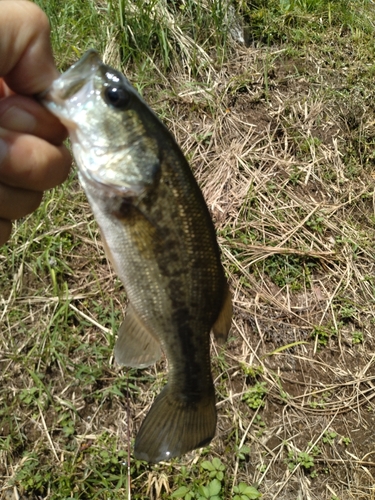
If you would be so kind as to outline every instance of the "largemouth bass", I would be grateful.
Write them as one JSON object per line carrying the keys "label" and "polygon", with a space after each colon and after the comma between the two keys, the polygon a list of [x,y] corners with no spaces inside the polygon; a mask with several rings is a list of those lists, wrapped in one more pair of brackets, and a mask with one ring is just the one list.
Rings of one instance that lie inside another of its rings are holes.
{"label": "largemouth bass", "polygon": [[232,316],[231,300],[223,269],[213,224],[203,197],[186,160],[171,134],[122,74],[102,62],[95,50],[90,50],[42,95],[42,101],[68,128],[80,179],[99,226],[107,256],[124,285],[129,301],[126,316],[120,328],[115,349],[115,358],[119,364],[134,367],[145,367],[156,362],[164,351],[167,357],[169,370],[167,384],[156,399],[142,424],[135,441],[135,457],[151,462],[156,462],[174,457],[208,444],[214,436],[216,424],[215,394],[210,365],[210,330],[222,343],[226,339]]}

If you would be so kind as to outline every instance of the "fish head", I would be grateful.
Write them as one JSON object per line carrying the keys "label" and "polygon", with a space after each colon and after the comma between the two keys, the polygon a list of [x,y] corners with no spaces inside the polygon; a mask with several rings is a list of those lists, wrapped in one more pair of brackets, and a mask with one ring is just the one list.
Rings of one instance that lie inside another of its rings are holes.
{"label": "fish head", "polygon": [[127,196],[138,196],[152,188],[159,179],[160,163],[157,141],[147,131],[147,108],[138,94],[123,74],[104,64],[95,50],[89,50],[80,60],[53,82],[51,87],[40,96],[42,103],[63,122],[69,131],[73,152],[78,165],[81,180],[98,185],[110,192]]}

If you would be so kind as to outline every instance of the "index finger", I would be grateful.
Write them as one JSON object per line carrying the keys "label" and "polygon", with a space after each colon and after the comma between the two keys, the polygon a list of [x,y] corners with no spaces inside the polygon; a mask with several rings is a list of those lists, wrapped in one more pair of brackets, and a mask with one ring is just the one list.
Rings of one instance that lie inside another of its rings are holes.
{"label": "index finger", "polygon": [[14,92],[26,95],[36,94],[46,89],[59,74],[55,66],[50,41],[50,28],[48,18],[38,6],[28,0],[0,0],[0,32],[1,36],[0,53],[0,76],[3,76],[6,83]]}

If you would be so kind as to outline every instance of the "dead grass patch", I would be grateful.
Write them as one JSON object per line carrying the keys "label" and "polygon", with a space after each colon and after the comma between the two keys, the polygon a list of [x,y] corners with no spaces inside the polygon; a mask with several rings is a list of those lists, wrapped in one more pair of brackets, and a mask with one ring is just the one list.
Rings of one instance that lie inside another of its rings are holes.
{"label": "dead grass patch", "polygon": [[[194,470],[202,456],[219,456],[226,468],[225,498],[233,497],[233,486],[241,481],[257,485],[265,500],[316,499],[374,499],[375,348],[374,337],[374,187],[372,142],[375,114],[366,97],[343,103],[342,90],[346,69],[334,70],[319,58],[301,54],[290,56],[283,50],[239,49],[221,70],[210,69],[205,82],[195,82],[190,75],[174,74],[169,86],[153,90],[153,98],[189,158],[214,219],[234,299],[235,314],[230,339],[224,351],[213,345],[213,365],[218,397],[219,421],[217,435],[210,448],[155,467],[132,463],[133,498],[169,498],[184,467]],[[163,382],[163,363],[146,371],[131,371],[127,382],[113,365],[111,345],[126,299],[103,256],[96,228],[83,197],[71,183],[59,198],[50,197],[48,210],[18,226],[11,243],[1,256],[4,276],[1,293],[1,387],[0,432],[4,449],[0,450],[1,498],[30,498],[21,486],[23,470],[38,456],[38,467],[56,483],[65,463],[70,464],[71,494],[79,482],[111,472],[125,478],[124,453],[126,446],[126,394],[130,403],[130,431],[133,436]],[[256,386],[259,406],[250,407],[243,397]],[[31,498],[50,498],[36,480]],[[237,452],[244,444],[250,448],[243,459]],[[116,494],[123,499],[126,487],[119,485]],[[166,105],[157,94],[173,95]],[[366,107],[366,113],[356,113],[357,105]]]}

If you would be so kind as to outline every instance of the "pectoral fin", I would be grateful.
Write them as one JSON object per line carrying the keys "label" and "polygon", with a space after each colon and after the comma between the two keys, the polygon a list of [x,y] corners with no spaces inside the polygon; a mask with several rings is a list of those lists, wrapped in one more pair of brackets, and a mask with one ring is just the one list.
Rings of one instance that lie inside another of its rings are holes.
{"label": "pectoral fin", "polygon": [[130,304],[125,318],[119,329],[118,338],[115,347],[115,359],[118,364],[136,368],[142,368],[154,364],[161,356],[161,348],[158,340],[144,325],[135,312]]}
{"label": "pectoral fin", "polygon": [[228,334],[230,329],[233,311],[231,293],[227,284],[223,305],[218,317],[213,326],[212,330],[216,339],[219,344],[223,344],[226,342]]}

